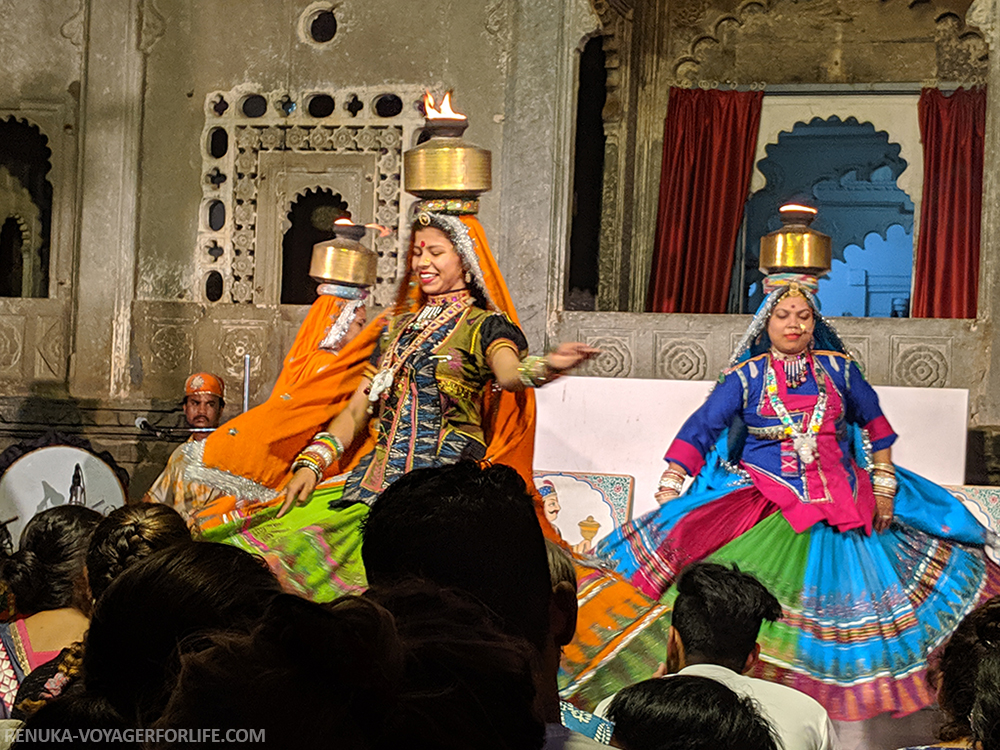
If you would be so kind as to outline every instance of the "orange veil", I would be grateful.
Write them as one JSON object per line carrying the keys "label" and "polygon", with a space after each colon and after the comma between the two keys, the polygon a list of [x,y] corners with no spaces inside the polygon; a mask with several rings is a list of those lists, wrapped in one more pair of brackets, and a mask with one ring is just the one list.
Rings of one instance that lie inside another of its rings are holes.
{"label": "orange veil", "polygon": [[[288,481],[291,464],[317,431],[323,429],[345,406],[357,388],[391,310],[379,316],[337,354],[316,350],[330,318],[330,309],[318,299],[302,325],[272,393],[266,402],[225,423],[205,440],[203,466],[240,477],[272,491],[281,489]],[[487,388],[483,405],[483,424],[487,439],[486,460],[512,466],[522,475],[531,490],[535,424],[535,401],[533,391],[514,393]],[[494,306],[518,324],[514,305],[477,217],[461,216],[474,245],[482,273],[482,282]],[[374,445],[370,434],[361,435],[339,463],[328,470],[328,476],[351,469]],[[422,302],[422,292],[411,281],[411,270],[408,262],[395,311],[415,310]]]}

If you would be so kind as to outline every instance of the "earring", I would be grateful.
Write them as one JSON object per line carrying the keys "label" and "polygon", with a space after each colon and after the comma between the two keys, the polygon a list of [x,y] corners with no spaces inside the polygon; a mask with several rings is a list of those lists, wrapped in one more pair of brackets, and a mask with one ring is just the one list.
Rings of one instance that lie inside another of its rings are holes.
{"label": "earring", "polygon": [[465,283],[467,284],[471,283],[472,279],[471,273],[468,271],[466,271],[464,277]]}

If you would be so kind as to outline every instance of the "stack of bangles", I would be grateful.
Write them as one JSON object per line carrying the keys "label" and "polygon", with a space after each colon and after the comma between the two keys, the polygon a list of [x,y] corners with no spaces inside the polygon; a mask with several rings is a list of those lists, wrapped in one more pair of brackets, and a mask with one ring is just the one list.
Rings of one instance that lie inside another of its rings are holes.
{"label": "stack of bangles", "polygon": [[872,479],[873,491],[875,495],[892,499],[895,496],[898,483],[896,476],[895,467],[890,463],[883,463],[877,462],[873,464],[872,475]]}
{"label": "stack of bangles", "polygon": [[521,382],[527,388],[540,387],[554,380],[560,376],[560,372],[551,367],[546,356],[531,355],[523,358],[518,367],[518,371]]}
{"label": "stack of bangles", "polygon": [[309,469],[316,475],[317,481],[321,480],[326,470],[343,455],[344,451],[343,445],[339,438],[326,431],[322,431],[316,434],[309,445],[301,452],[297,456],[292,466],[293,473],[303,468]]}
{"label": "stack of bangles", "polygon": [[677,470],[667,468],[661,476],[659,483],[659,491],[671,491],[679,495],[683,487],[685,479],[685,474]]}

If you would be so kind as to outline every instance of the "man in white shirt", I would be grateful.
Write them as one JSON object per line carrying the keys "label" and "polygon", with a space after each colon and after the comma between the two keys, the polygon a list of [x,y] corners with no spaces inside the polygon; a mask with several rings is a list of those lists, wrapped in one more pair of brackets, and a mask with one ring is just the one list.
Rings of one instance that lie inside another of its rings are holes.
{"label": "man in white shirt", "polygon": [[[757,638],[763,621],[774,622],[783,615],[779,602],[756,578],[739,570],[714,563],[696,563],[687,568],[677,582],[678,593],[674,606],[667,644],[667,660],[655,676],[679,674],[705,677],[721,682],[737,693],[754,698],[786,750],[837,750],[839,742],[826,710],[814,699],[790,687],[747,676],[759,657],[760,648]],[[599,703],[597,714],[605,717],[613,696]]]}

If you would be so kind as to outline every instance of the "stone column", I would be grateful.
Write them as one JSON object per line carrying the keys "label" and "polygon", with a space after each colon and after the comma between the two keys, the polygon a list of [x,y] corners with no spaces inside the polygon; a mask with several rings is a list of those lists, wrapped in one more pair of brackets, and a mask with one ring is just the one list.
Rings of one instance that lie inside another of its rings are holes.
{"label": "stone column", "polygon": [[1000,255],[1000,14],[996,0],[975,0],[967,13],[967,22],[982,30],[989,49],[986,126],[985,136],[982,223],[980,241],[980,274],[977,324],[987,327],[984,338],[990,348],[987,357],[989,369],[985,376],[988,383],[981,396],[969,405],[975,423],[981,425],[1000,425],[1000,348],[997,339],[997,322],[1000,318],[1000,293],[997,276],[1000,271],[1000,264],[987,261]]}
{"label": "stone column", "polygon": [[546,315],[562,309],[566,280],[579,54],[586,39],[600,27],[600,22],[588,0],[522,0],[517,7],[513,24],[513,47],[506,86],[503,140],[499,171],[501,199],[498,260],[518,310],[520,321],[533,351],[540,352],[546,341]]}
{"label": "stone column", "polygon": [[89,0],[86,24],[86,51],[80,110],[81,135],[79,247],[75,288],[74,340],[69,384],[72,395],[85,398],[122,398],[128,394],[132,304],[134,298],[140,145],[144,94],[145,60],[144,48],[149,51],[152,21],[158,18],[150,0]]}

